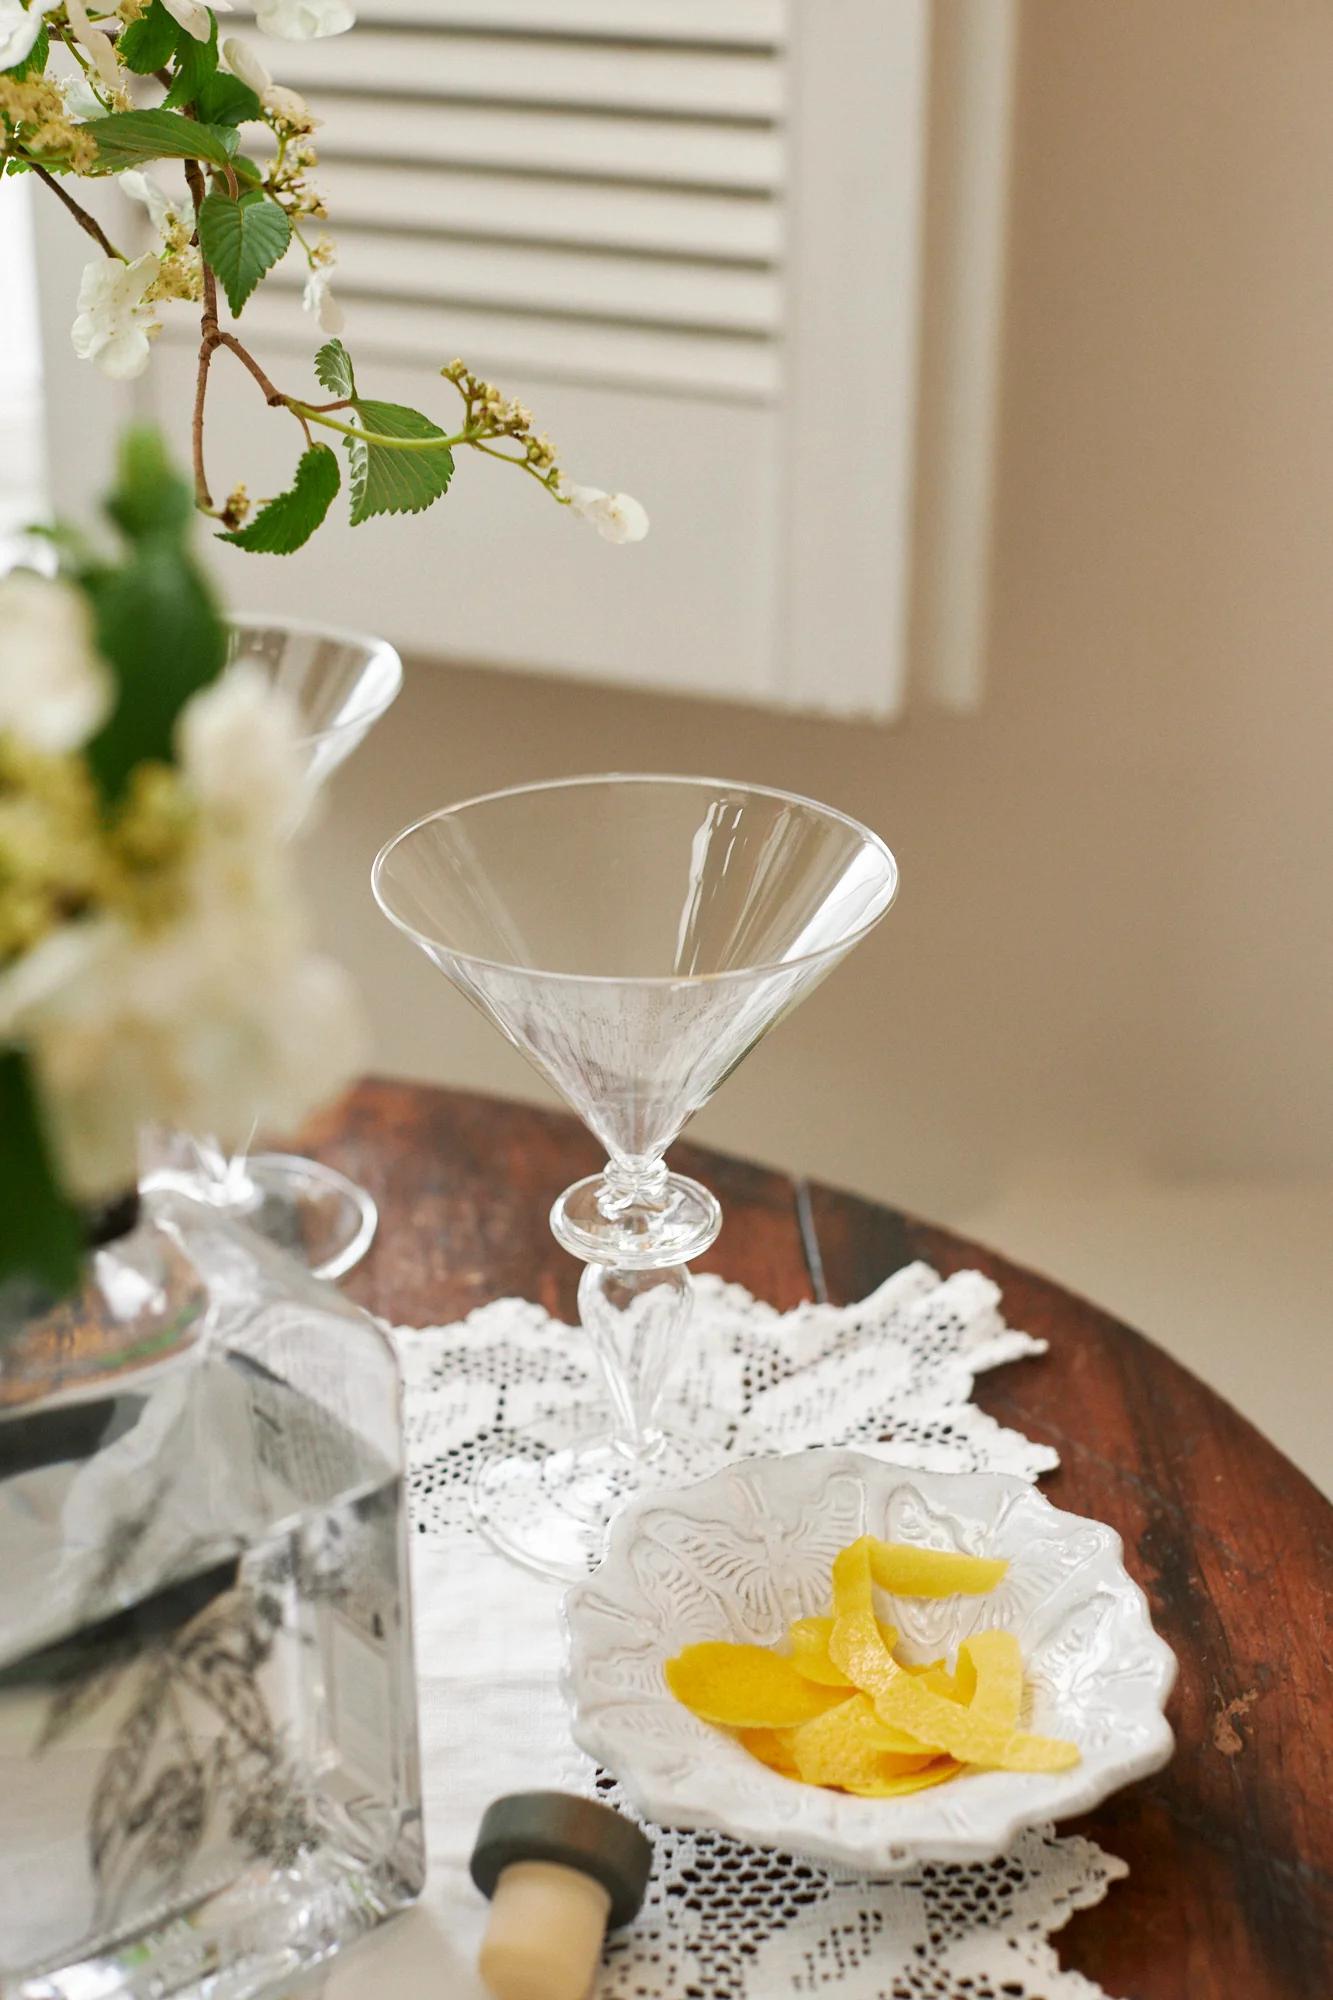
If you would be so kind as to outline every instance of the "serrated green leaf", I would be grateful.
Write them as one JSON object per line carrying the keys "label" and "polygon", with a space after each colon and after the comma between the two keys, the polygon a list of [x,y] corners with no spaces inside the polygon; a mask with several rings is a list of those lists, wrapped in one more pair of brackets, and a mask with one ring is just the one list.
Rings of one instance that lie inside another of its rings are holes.
{"label": "serrated green leaf", "polygon": [[[424,510],[447,491],[455,467],[451,449],[402,451],[356,438],[346,438],[350,461],[351,522],[354,526],[375,515],[387,513],[416,513]],[[358,398],[354,409],[364,429],[390,437],[417,440],[444,438],[447,434],[421,413],[405,406]]]}
{"label": "serrated green leaf", "polygon": [[334,395],[342,397],[355,397],[356,391],[351,358],[340,340],[332,339],[318,350],[314,364],[317,377],[321,384]]}
{"label": "serrated green leaf", "polygon": [[17,80],[41,75],[45,69],[50,50],[50,39],[47,27],[44,22],[26,58],[3,73]]}
{"label": "serrated green leaf", "polygon": [[[197,116],[204,122],[218,126],[232,127],[261,118],[262,108],[257,94],[239,78],[219,69],[204,81],[194,100]],[[239,172],[243,167],[255,181],[259,179],[258,171],[253,162],[235,156],[232,165]]]}
{"label": "serrated green leaf", "polygon": [[159,0],[152,0],[148,9],[138,20],[125,25],[117,39],[117,53],[126,66],[138,74],[151,74],[167,65],[177,50],[178,24]]}
{"label": "serrated green leaf", "polygon": [[211,30],[208,42],[200,42],[184,28],[178,28],[175,53],[175,77],[163,102],[164,108],[178,108],[194,104],[199,92],[218,71],[218,26],[216,15],[210,15]]}
{"label": "serrated green leaf", "polygon": [[217,189],[206,197],[198,212],[198,231],[201,250],[223,287],[233,314],[238,315],[262,278],[285,253],[291,238],[291,224],[285,212],[262,192],[248,193],[235,200]]}
{"label": "serrated green leaf", "polygon": [[45,1126],[38,1089],[27,1057],[20,1049],[0,1047],[0,1280],[15,1277],[38,1281],[60,1296],[77,1284],[82,1261],[83,1233],[77,1212],[64,1195]]}
{"label": "serrated green leaf", "polygon": [[219,539],[251,552],[284,555],[292,553],[306,543],[322,523],[341,484],[336,453],[326,445],[316,444],[304,453],[298,465],[292,489],[268,502],[244,528],[219,535]]}
{"label": "serrated green leaf", "polygon": [[81,129],[92,136],[98,147],[98,168],[113,172],[165,158],[200,159],[225,167],[238,142],[234,129],[207,125],[170,110],[156,109],[118,113],[86,122]]}

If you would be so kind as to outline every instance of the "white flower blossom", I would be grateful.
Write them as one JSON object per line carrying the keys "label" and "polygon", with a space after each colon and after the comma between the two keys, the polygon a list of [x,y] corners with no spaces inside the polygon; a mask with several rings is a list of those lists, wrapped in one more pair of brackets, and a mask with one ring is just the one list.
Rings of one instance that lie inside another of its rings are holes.
{"label": "white flower blossom", "polygon": [[272,78],[254,48],[240,36],[226,38],[222,45],[222,56],[228,70],[262,99],[272,86]]}
{"label": "white flower blossom", "polygon": [[241,875],[228,878],[226,894],[205,894],[175,926],[146,938],[110,917],[56,931],[13,969],[30,975],[40,968],[47,991],[34,1005],[12,1007],[6,989],[12,973],[0,973],[0,1017],[23,1042],[34,1063],[63,1179],[76,1198],[97,1200],[131,1184],[136,1177],[139,1129],[146,1122],[214,1132],[225,1147],[245,1144],[257,1112],[274,1127],[290,1129],[351,1078],[364,1056],[358,1007],[343,972],[308,949],[289,863],[283,860],[260,894]]}
{"label": "white flower blossom", "polygon": [[60,4],[60,0],[32,0],[32,5],[26,8],[17,0],[0,0],[0,71],[11,69],[25,61],[35,45],[41,30],[44,16]]}
{"label": "white flower blossom", "polygon": [[108,667],[96,650],[90,613],[85,596],[73,586],[21,569],[0,580],[0,732],[9,731],[37,751],[58,754],[81,748],[106,717],[114,687]]}
{"label": "white flower blossom", "polygon": [[302,301],[304,310],[312,315],[323,332],[336,336],[345,329],[345,313],[331,291],[331,271],[328,264],[314,266],[310,271],[305,284]]}
{"label": "white flower blossom", "polygon": [[148,173],[137,170],[127,170],[118,175],[118,184],[123,192],[147,208],[152,229],[159,238],[164,235],[171,219],[178,211],[164,191]]}
{"label": "white flower blossom", "polygon": [[159,274],[159,257],[149,251],[128,264],[117,258],[100,258],[85,266],[78,299],[78,313],[70,334],[78,358],[94,360],[107,376],[121,381],[141,375],[149,357],[149,333],[159,327],[151,306],[143,304],[144,296]]}
{"label": "white flower blossom", "polygon": [[287,831],[305,792],[305,760],[296,715],[255,666],[235,668],[188,702],[177,727],[181,766],[198,815],[183,885],[184,908],[168,926],[145,934],[113,915],[57,929],[0,975],[0,1039],[21,1040],[32,1057],[64,1182],[77,1198],[94,1199],[115,1192],[135,1179],[139,1127],[146,1122],[214,1132],[226,1147],[244,1143],[257,1112],[272,1126],[290,1129],[355,1073],[364,1055],[359,1011],[343,972],[310,951]]}
{"label": "white flower blossom", "polygon": [[641,541],[649,531],[649,517],[642,504],[631,496],[623,493],[609,494],[595,487],[561,482],[560,493],[569,500],[572,513],[594,525],[601,536],[614,543],[623,544]]}
{"label": "white flower blossom", "polygon": [[191,699],[180,715],[176,730],[176,749],[188,786],[220,832],[258,847],[284,838],[305,810],[309,756],[301,747],[299,719],[289,697],[272,685],[261,665],[243,660]]}
{"label": "white flower blossom", "polygon": [[65,9],[70,31],[91,59],[104,85],[114,93],[126,88],[128,77],[117,57],[113,43],[104,31],[91,23],[83,0],[65,0]]}
{"label": "white flower blossom", "polygon": [[355,24],[355,12],[347,0],[256,0],[257,25],[265,32],[279,39],[298,41],[327,37],[345,32]]}
{"label": "white flower blossom", "polygon": [[67,111],[73,118],[83,122],[106,115],[105,106],[94,93],[82,69],[76,69],[67,74],[53,78],[62,90]]}
{"label": "white flower blossom", "polygon": [[304,98],[295,90],[283,85],[270,83],[262,95],[262,101],[265,109],[288,124],[297,127],[317,128],[323,121],[314,116]]}
{"label": "white flower blossom", "polygon": [[[209,7],[199,4],[199,0],[163,0],[163,5],[178,25],[199,42],[206,43],[211,39],[212,29]],[[231,11],[231,0],[209,0],[214,12]]]}

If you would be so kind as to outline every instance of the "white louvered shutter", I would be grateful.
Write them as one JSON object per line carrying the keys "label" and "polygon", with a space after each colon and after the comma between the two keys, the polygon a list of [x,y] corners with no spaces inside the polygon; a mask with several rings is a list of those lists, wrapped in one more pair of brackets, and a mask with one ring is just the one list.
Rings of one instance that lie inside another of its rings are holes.
{"label": "white louvered shutter", "polygon": [[[304,92],[321,118],[318,172],[340,253],[336,283],[363,392],[416,405],[448,424],[459,404],[437,370],[456,353],[532,405],[572,479],[638,495],[654,524],[644,545],[612,549],[516,475],[461,452],[453,492],[421,518],[328,526],[294,559],[217,554],[231,601],[381,629],[408,647],[467,660],[840,713],[892,715],[904,695],[912,512],[929,0],[360,0],[352,34],[302,45],[255,38],[275,78]],[[260,496],[285,485],[300,447],[295,426],[266,410],[229,356],[218,355],[210,393],[209,474],[218,494],[243,475]],[[246,308],[242,323],[280,386],[316,395],[309,363],[320,337],[298,303],[304,268],[292,257]],[[152,407],[184,437],[198,332],[176,314],[146,384]],[[224,26],[255,33],[239,5]]]}

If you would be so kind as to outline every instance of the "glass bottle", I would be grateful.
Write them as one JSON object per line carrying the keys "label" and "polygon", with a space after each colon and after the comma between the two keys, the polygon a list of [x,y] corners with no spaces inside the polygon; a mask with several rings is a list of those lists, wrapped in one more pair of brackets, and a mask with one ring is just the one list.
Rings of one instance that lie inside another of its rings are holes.
{"label": "glass bottle", "polygon": [[399,1377],[389,1340],[365,1314],[219,1212],[165,1191],[110,1223],[124,1232],[92,1247],[81,1293],[43,1313],[12,1290],[0,1300],[0,2000],[168,2000],[168,1995],[240,2000],[276,1992],[414,1898],[424,1873],[404,1501]]}

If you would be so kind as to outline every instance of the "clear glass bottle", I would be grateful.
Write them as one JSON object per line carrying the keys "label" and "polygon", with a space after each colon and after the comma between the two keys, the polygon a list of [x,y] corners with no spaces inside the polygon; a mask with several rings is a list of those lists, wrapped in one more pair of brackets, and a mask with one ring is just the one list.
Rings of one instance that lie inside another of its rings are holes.
{"label": "clear glass bottle", "polygon": [[0,1331],[0,2000],[168,2000],[169,1995],[238,2000],[274,1993],[416,1897],[424,1875],[397,1367],[387,1338],[366,1315],[220,1213],[163,1192],[121,1234],[92,1251],[83,1292],[44,1315],[9,1294]]}

